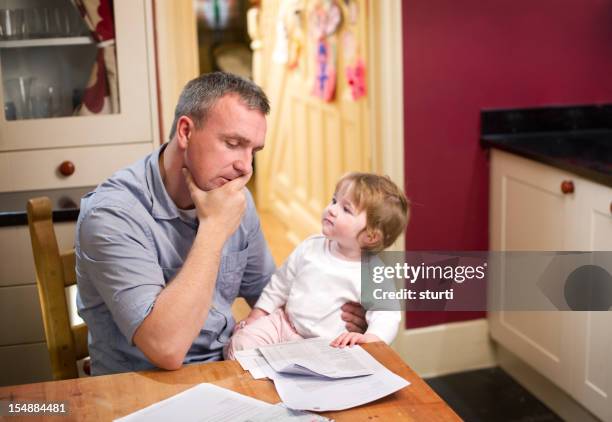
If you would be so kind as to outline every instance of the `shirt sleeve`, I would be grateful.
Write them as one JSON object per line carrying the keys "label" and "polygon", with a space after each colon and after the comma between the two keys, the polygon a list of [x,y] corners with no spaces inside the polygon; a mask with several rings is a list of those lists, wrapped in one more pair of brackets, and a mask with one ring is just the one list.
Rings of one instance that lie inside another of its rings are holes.
{"label": "shirt sleeve", "polygon": [[290,291],[298,270],[302,251],[303,242],[300,246],[293,251],[289,257],[277,271],[273,274],[269,283],[265,288],[255,306],[264,310],[270,314],[276,309],[285,305],[289,296]]}
{"label": "shirt sleeve", "polygon": [[243,297],[252,306],[260,296],[264,288],[268,283],[276,268],[274,261],[262,232],[259,217],[256,211],[253,199],[249,191],[245,189],[247,200],[246,222],[248,229],[248,249],[247,262],[241,283],[239,292],[239,296]]}
{"label": "shirt sleeve", "polygon": [[158,296],[165,285],[163,273],[158,261],[153,242],[145,223],[134,217],[134,213],[130,213],[129,207],[117,205],[94,208],[82,219],[77,230],[78,246],[77,250],[78,270],[86,273],[88,281],[99,294],[111,313],[114,321],[121,332],[132,345],[133,334],[151,310]]}
{"label": "shirt sleeve", "polygon": [[397,334],[400,322],[401,322],[401,311],[366,311],[366,320],[368,323],[368,328],[365,334],[373,334],[377,336],[386,343],[389,344],[393,341]]}

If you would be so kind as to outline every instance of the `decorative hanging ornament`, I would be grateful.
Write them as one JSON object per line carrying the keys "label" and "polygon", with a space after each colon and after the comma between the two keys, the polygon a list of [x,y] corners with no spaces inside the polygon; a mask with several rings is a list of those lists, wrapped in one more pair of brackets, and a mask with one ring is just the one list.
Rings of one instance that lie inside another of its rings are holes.
{"label": "decorative hanging ornament", "polygon": [[334,0],[326,0],[321,2],[315,6],[310,15],[310,26],[314,38],[318,40],[330,36],[335,33],[338,29],[342,20],[342,14],[340,9]]}
{"label": "decorative hanging ornament", "polygon": [[289,69],[294,69],[299,66],[300,55],[305,42],[303,23],[304,5],[302,0],[292,0],[284,18],[284,23],[288,36],[288,60],[287,65]]}
{"label": "decorative hanging ornament", "polygon": [[366,91],[366,67],[364,62],[360,57],[356,62],[354,66],[347,66],[346,70],[346,74],[347,78],[351,91],[352,99],[355,101],[365,96],[367,92]]}
{"label": "decorative hanging ornament", "polygon": [[282,20],[278,20],[275,27],[276,31],[275,43],[272,55],[272,58],[275,63],[284,64],[289,60],[289,40],[287,32]]}
{"label": "decorative hanging ornament", "polygon": [[318,97],[327,102],[329,102],[334,98],[336,83],[336,75],[335,60],[333,59],[333,55],[326,40],[320,40],[317,45],[317,59],[316,63],[317,67],[313,90],[313,95]]}

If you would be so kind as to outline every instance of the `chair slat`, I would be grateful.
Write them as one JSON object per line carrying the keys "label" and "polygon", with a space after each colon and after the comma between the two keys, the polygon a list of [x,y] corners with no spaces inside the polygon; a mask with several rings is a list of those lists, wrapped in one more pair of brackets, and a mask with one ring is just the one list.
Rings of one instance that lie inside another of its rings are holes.
{"label": "chair slat", "polygon": [[87,328],[83,326],[78,328],[73,332],[70,322],[64,287],[74,284],[76,280],[75,259],[74,250],[60,255],[52,219],[52,207],[49,198],[41,197],[29,200],[27,206],[28,221],[36,272],[36,277],[41,307],[47,345],[49,353],[53,375],[56,380],[78,377],[77,359],[88,355],[87,348]]}
{"label": "chair slat", "polygon": [[72,331],[74,342],[76,359],[82,359],[89,356],[88,347],[88,330],[87,325],[83,323],[72,327]]}
{"label": "chair slat", "polygon": [[68,287],[76,284],[76,257],[74,249],[63,253],[61,255],[64,277],[64,286]]}

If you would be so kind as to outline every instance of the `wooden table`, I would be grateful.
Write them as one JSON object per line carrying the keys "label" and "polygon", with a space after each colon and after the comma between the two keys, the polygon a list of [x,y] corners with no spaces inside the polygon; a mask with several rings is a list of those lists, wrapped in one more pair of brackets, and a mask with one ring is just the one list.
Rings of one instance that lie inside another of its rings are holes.
{"label": "wooden table", "polygon": [[[280,401],[272,382],[268,380],[255,380],[234,361],[188,365],[176,371],[151,371],[127,373],[7,387],[0,387],[0,400],[25,401],[68,401],[69,415],[54,420],[94,420],[106,421],[123,416],[181,392],[199,383],[208,382],[271,403],[276,403]],[[409,386],[393,394],[374,402],[344,411],[321,413],[328,417],[340,421],[454,421],[461,420],[435,392],[385,343],[379,342],[364,345],[364,349],[393,372],[411,382]],[[18,421],[19,417],[13,416],[5,420]]]}

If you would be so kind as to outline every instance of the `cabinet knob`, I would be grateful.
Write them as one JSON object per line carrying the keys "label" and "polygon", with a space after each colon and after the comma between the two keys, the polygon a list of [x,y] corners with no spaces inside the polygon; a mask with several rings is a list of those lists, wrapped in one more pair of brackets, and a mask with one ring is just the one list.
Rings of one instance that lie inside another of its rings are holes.
{"label": "cabinet knob", "polygon": [[563,194],[569,194],[574,193],[575,189],[573,181],[569,180],[564,180],[561,184],[561,190]]}
{"label": "cabinet knob", "polygon": [[610,203],[610,211],[612,215],[612,200]]}
{"label": "cabinet knob", "polygon": [[67,160],[62,162],[59,167],[59,172],[64,176],[69,176],[73,174],[75,170],[75,166],[73,162]]}

